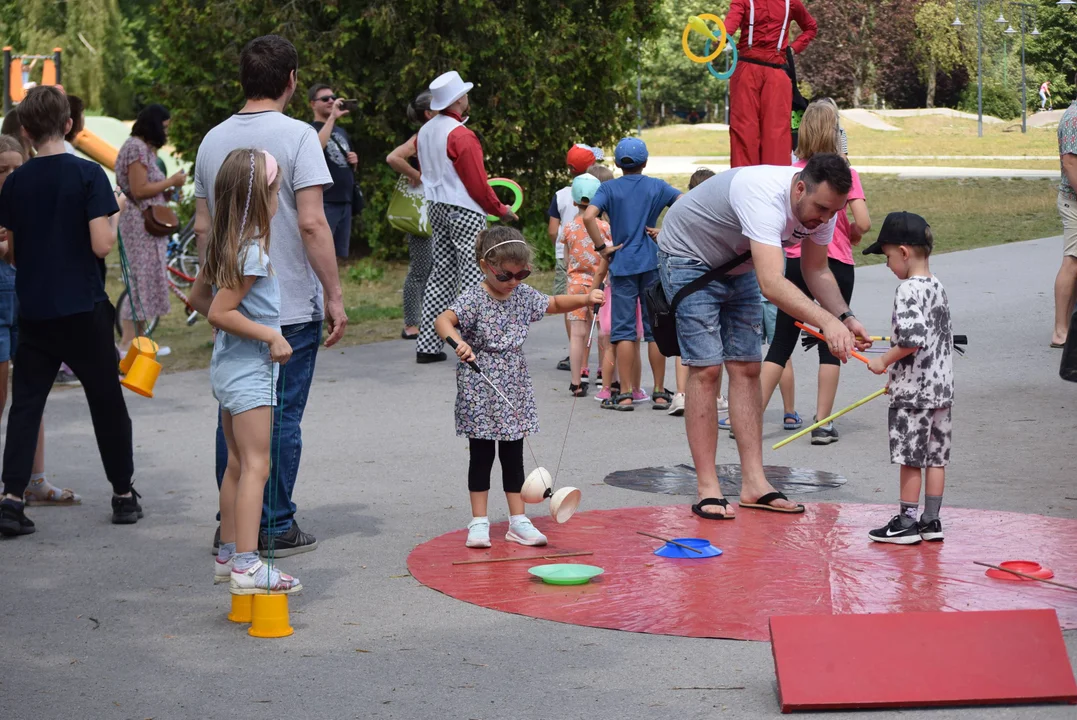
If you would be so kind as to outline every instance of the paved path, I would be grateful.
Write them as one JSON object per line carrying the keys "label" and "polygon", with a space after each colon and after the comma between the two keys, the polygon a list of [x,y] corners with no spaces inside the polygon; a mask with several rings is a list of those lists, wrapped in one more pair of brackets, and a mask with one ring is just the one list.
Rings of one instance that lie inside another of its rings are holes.
{"label": "paved path", "polygon": [[[908,165],[861,165],[854,162],[854,166],[860,174],[887,174],[896,175],[900,178],[961,178],[982,177],[1005,178],[1058,178],[1059,169],[982,168]],[[717,171],[729,169],[729,156],[694,157],[690,156],[650,156],[646,170],[647,174],[664,176],[673,175],[690,175],[703,165]],[[1054,156],[1036,157],[1037,160],[1054,159]],[[1011,159],[1011,157],[998,157],[986,156],[990,159]],[[907,155],[905,158],[894,157],[894,159],[914,159]]]}
{"label": "paved path", "polygon": [[841,117],[870,129],[889,132],[896,131],[900,132],[901,129],[886,122],[877,115],[865,109],[859,108],[852,108],[848,109],[840,110]]}
{"label": "paved path", "polygon": [[[474,607],[438,594],[408,577],[404,560],[415,545],[466,523],[466,441],[452,435],[453,367],[414,365],[412,344],[398,341],[322,352],[304,424],[306,442],[297,499],[301,524],[321,538],[317,551],[284,560],[283,567],[300,575],[308,590],[292,601],[293,638],[256,641],[225,620],[229,593],[209,580],[216,494],[212,474],[215,407],[204,370],[161,377],[154,400],[127,396],[135,424],[137,483],[148,515],[135,527],[109,525],[109,499],[81,391],[57,391],[47,406],[48,466],[55,480],[84,494],[83,507],[31,510],[38,534],[0,543],[4,565],[0,609],[3,658],[0,685],[4,720],[251,717],[265,718],[534,719],[778,717],[771,648],[765,643],[656,637],[549,623]],[[954,459],[949,474],[946,506],[1003,509],[1075,518],[1073,449],[1077,442],[1077,386],[1058,380],[1059,351],[1047,349],[1052,313],[1051,289],[1062,240],[1051,238],[934,257],[932,266],[948,287],[956,330],[970,336],[969,357],[958,358]],[[601,483],[608,471],[689,461],[682,420],[656,412],[610,413],[588,398],[578,401],[561,473],[584,491],[584,509],[683,504],[684,499],[612,488]],[[767,462],[831,470],[849,478],[847,486],[808,497],[809,502],[897,502],[897,472],[887,461],[885,410],[871,405],[839,423],[841,443],[821,448],[802,442],[772,453],[768,445],[783,434],[777,402],[766,414]],[[528,350],[544,430],[533,440],[539,459],[554,467],[569,410],[568,374],[552,368],[566,346],[560,318],[535,324]],[[854,307],[871,331],[886,335],[895,280],[884,267],[858,269]],[[934,720],[1069,720],[1071,707],[934,709]],[[853,364],[845,372],[837,403],[841,406],[880,387],[881,380]],[[813,413],[815,360],[799,353],[796,362],[801,414]],[[896,720],[909,713],[886,710],[841,716]],[[674,687],[744,685],[737,691],[677,691]],[[1065,634],[1071,662],[1077,662],[1077,631]],[[718,459],[735,461],[732,444],[722,437]],[[491,516],[504,518],[503,500],[494,499]]]}

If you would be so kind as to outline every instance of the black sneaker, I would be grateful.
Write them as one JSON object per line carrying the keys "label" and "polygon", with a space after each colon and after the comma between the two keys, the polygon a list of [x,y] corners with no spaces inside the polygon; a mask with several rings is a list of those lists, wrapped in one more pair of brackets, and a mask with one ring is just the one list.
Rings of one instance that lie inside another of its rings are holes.
{"label": "black sneaker", "polygon": [[432,353],[416,352],[416,362],[419,364],[427,364],[445,361],[447,360],[447,356],[445,352]]}
{"label": "black sneaker", "polygon": [[839,435],[832,422],[828,424],[812,430],[811,435],[811,445],[826,445],[839,441]]}
{"label": "black sneaker", "polygon": [[[315,550],[318,544],[314,536],[301,530],[294,519],[291,528],[284,533],[275,537],[274,542],[274,557],[286,557]],[[268,534],[263,530],[259,535],[258,545],[259,553],[263,556],[268,556]]]}
{"label": "black sneaker", "polygon": [[928,522],[920,521],[917,526],[920,537],[925,541],[934,542],[940,542],[944,540],[943,530],[941,520],[937,518]]}
{"label": "black sneaker", "polygon": [[921,542],[921,537],[918,524],[914,523],[906,528],[902,524],[902,519],[901,515],[895,515],[886,526],[868,532],[870,540],[878,542],[906,545],[917,544]]}
{"label": "black sneaker", "polygon": [[113,495],[111,503],[113,511],[112,524],[134,524],[140,519],[144,517],[142,508],[138,501],[140,494],[132,488],[130,497],[124,497]]}
{"label": "black sneaker", "polygon": [[219,554],[220,540],[220,525],[218,525],[214,535],[212,552],[215,556]]}
{"label": "black sneaker", "polygon": [[72,373],[71,373],[60,370],[53,384],[70,387],[76,387],[81,385],[80,380]]}
{"label": "black sneaker", "polygon": [[571,371],[570,358],[566,356],[565,358],[557,363],[557,369],[565,371]]}
{"label": "black sneaker", "polygon": [[24,504],[9,500],[4,500],[0,505],[0,535],[9,537],[30,534],[36,531],[35,525],[24,513]]}

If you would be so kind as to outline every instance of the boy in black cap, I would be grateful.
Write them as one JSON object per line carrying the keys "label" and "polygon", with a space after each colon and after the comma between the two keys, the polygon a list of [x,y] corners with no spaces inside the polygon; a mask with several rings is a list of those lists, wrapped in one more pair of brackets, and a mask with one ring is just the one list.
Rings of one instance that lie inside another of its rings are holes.
{"label": "boy in black cap", "polygon": [[[886,526],[869,532],[870,540],[896,544],[916,544],[922,540],[943,541],[943,530],[939,515],[945,483],[945,466],[949,463],[951,440],[951,409],[954,393],[952,328],[946,292],[939,280],[930,272],[929,257],[933,248],[931,228],[921,216],[905,212],[894,212],[887,215],[877,241],[865,250],[863,254],[885,254],[888,268],[902,281],[896,291],[892,320],[891,347],[888,352],[871,360],[869,367],[876,375],[889,371],[889,439],[892,464],[900,464],[900,511]],[[926,478],[925,512],[917,519],[923,467]]]}

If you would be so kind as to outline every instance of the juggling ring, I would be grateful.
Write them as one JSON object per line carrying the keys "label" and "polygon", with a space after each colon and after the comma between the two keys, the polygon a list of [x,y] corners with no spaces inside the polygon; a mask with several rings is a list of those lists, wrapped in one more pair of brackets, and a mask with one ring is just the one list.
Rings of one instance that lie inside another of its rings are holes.
{"label": "juggling ring", "polygon": [[705,57],[696,55],[690,50],[688,43],[688,37],[692,30],[691,25],[686,25],[682,37],[682,48],[688,58],[694,62],[702,64],[708,63],[717,58],[724,49],[727,42],[728,35],[722,19],[715,15],[711,14],[701,14],[696,16],[703,20],[710,20],[716,23],[721,32],[720,41],[717,49],[711,54]]}
{"label": "juggling ring", "polygon": [[[713,76],[719,80],[727,80],[731,78],[735,70],[738,59],[737,49],[735,43],[730,43],[729,46],[732,51],[732,57],[728,69],[723,72],[718,72],[714,67],[712,62],[707,62],[706,67]],[[706,42],[705,51],[709,53],[711,48],[712,40],[708,38]]]}
{"label": "juggling ring", "polygon": [[[515,197],[510,209],[514,213],[522,207],[523,197],[523,191],[520,185],[514,181],[506,178],[492,178],[488,180],[490,187],[500,187],[507,188],[513,191]],[[487,220],[491,222],[497,221],[501,218],[493,215],[487,215]]]}

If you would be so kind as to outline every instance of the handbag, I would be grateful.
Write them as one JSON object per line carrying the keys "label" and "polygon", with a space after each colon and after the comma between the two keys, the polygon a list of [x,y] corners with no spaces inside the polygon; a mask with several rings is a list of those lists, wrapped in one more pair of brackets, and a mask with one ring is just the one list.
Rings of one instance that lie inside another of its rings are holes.
{"label": "handbag", "polygon": [[721,278],[751,257],[750,251],[746,251],[720,267],[710,270],[683,287],[668,301],[660,280],[645,290],[648,316],[654,340],[663,356],[668,357],[681,356],[676,323],[676,309],[684,298],[713,281]]}
{"label": "handbag", "polygon": [[431,236],[431,231],[425,195],[421,184],[417,187],[412,187],[406,177],[402,175],[398,180],[389,202],[387,213],[387,219],[392,227],[403,232],[422,238],[427,238]]}
{"label": "handbag", "polygon": [[167,205],[152,205],[142,211],[146,231],[151,235],[157,237],[164,237],[169,236],[178,231],[180,224],[177,214]]}

